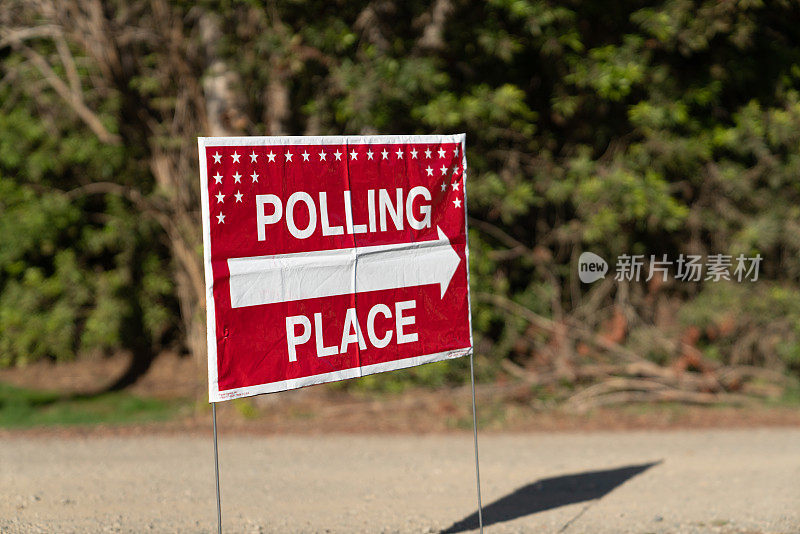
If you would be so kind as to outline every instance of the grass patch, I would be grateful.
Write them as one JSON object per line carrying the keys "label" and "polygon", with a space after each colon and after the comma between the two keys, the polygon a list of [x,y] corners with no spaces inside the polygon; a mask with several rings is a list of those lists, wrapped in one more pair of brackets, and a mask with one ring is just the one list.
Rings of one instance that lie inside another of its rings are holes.
{"label": "grass patch", "polygon": [[777,404],[785,406],[800,406],[800,380],[794,379],[785,387],[780,398],[778,399]]}
{"label": "grass patch", "polygon": [[[686,414],[690,405],[683,403],[668,401],[670,402],[644,402],[621,405],[615,408],[617,408],[632,416],[644,416],[656,413],[663,415],[670,418],[678,418]],[[724,404],[711,404],[703,406],[710,409],[724,407]]]}
{"label": "grass patch", "polygon": [[57,392],[26,389],[0,383],[0,428],[21,428],[41,426],[54,426],[137,423],[170,420],[188,403],[183,400],[165,400],[137,397],[124,391],[104,393],[91,396],[66,396]]}

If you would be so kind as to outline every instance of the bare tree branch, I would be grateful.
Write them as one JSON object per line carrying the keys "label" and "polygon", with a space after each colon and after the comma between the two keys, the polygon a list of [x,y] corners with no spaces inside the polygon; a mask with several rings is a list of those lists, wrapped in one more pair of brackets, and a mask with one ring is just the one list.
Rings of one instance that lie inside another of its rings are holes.
{"label": "bare tree branch", "polygon": [[53,70],[45,59],[39,54],[29,47],[24,45],[17,41],[15,45],[20,51],[39,71],[48,83],[73,109],[79,117],[98,137],[103,143],[118,145],[122,141],[120,136],[108,131],[98,116],[86,106],[80,93],[72,91],[67,85]]}
{"label": "bare tree branch", "polygon": [[198,263],[195,257],[195,253],[188,245],[189,241],[183,237],[178,225],[168,212],[168,205],[159,206],[150,199],[141,194],[137,189],[111,182],[93,182],[62,193],[68,198],[73,199],[93,195],[110,194],[120,196],[127,199],[136,206],[139,211],[155,220],[169,236],[176,258],[183,266],[195,291],[201,298],[204,294],[204,273],[196,267]]}
{"label": "bare tree branch", "polygon": [[72,93],[75,94],[82,94],[82,90],[80,80],[74,59],[70,51],[67,43],[62,33],[60,31],[55,38],[55,42],[61,61],[64,66]]}
{"label": "bare tree branch", "polygon": [[51,38],[56,36],[60,31],[59,25],[49,24],[25,28],[18,28],[2,31],[2,38],[0,38],[0,48],[4,48],[10,46],[22,43],[28,40],[33,39],[46,37]]}

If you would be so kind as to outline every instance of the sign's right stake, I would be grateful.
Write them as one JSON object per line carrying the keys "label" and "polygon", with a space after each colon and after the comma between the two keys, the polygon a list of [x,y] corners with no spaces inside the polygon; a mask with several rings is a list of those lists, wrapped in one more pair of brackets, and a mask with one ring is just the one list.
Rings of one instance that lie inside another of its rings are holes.
{"label": "sign's right stake", "polygon": [[474,355],[471,351],[470,356],[470,364],[472,395],[473,421],[474,448],[475,454],[476,481],[478,508],[478,515],[480,534],[483,534],[482,508],[479,466],[478,444],[477,433],[476,398],[475,389],[474,359]]}

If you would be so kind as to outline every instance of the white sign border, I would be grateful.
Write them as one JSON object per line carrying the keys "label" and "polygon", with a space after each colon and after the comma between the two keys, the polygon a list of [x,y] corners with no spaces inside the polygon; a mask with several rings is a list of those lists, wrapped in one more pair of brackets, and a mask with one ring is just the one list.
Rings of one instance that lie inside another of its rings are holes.
{"label": "white sign border", "polygon": [[[469,258],[466,184],[467,172],[466,149],[466,133],[445,135],[388,135],[348,136],[249,136],[227,137],[198,137],[198,145],[201,187],[201,204],[203,239],[203,251],[206,292],[207,340],[209,391],[209,403],[268,393],[273,393],[318,384],[353,378],[471,355],[474,347],[472,330],[471,301],[469,297]],[[216,320],[213,293],[213,273],[211,263],[210,232],[210,214],[206,148],[228,146],[267,146],[322,145],[406,144],[408,143],[458,143],[461,148],[463,179],[465,246],[465,260],[467,268],[467,294],[470,346],[437,353],[419,356],[292,379],[220,391],[218,381],[216,334]]]}

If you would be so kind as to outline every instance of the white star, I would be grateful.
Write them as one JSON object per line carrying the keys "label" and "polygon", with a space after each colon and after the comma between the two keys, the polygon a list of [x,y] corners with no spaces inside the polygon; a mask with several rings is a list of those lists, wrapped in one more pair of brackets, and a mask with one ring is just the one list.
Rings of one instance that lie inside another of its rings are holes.
{"label": "white star", "polygon": [[425,151],[426,159],[430,159],[431,157],[431,151],[430,149],[426,149]]}
{"label": "white star", "polygon": [[457,198],[454,201],[453,199],[454,206],[458,208],[459,207],[461,207],[461,200]]}
{"label": "white star", "polygon": [[337,161],[341,161],[341,157],[342,153],[337,150],[334,154]]}
{"label": "white star", "polygon": [[438,151],[439,157],[442,158],[445,156],[445,150],[442,148],[441,147]]}
{"label": "white star", "polygon": [[447,169],[448,168],[444,165],[443,164],[440,170],[441,170],[442,175],[446,174]]}
{"label": "white star", "polygon": [[441,191],[444,192],[446,191],[447,186],[446,182],[443,182],[441,185]]}
{"label": "white star", "polygon": [[253,151],[250,156],[251,159],[251,163],[255,163],[257,159],[258,155]]}
{"label": "white star", "polygon": [[215,162],[217,164],[221,162],[221,157],[222,157],[218,152],[213,155],[214,160],[214,164]]}
{"label": "white star", "polygon": [[286,161],[288,162],[292,161],[292,158],[293,154],[291,154],[288,150],[285,154]]}
{"label": "white star", "polygon": [[457,182],[453,182],[451,185],[453,190],[456,191],[460,190],[459,189],[459,183]]}
{"label": "white star", "polygon": [[432,176],[433,170],[429,165],[426,169],[427,174],[428,176]]}
{"label": "white star", "polygon": [[239,163],[239,161],[240,155],[236,152],[234,152],[231,157],[233,158],[233,162],[235,163]]}
{"label": "white star", "polygon": [[351,159],[352,160],[357,160],[357,157],[358,155],[354,148],[350,153]]}
{"label": "white star", "polygon": [[401,149],[398,149],[396,153],[398,159],[402,159],[403,155],[403,153]]}
{"label": "white star", "polygon": [[240,183],[241,179],[241,174],[237,172],[233,176],[235,183]]}
{"label": "white star", "polygon": [[237,191],[234,195],[236,198],[236,202],[238,203],[242,202],[242,198],[243,194],[238,191],[237,189]]}
{"label": "white star", "polygon": [[305,150],[302,154],[303,158],[303,161],[309,161],[309,155]]}
{"label": "white star", "polygon": [[213,176],[215,183],[221,183],[222,177],[223,176],[218,173],[217,174]]}
{"label": "white star", "polygon": [[415,150],[417,149],[412,149],[411,153],[412,159],[417,159],[417,155],[419,153]]}
{"label": "white star", "polygon": [[454,169],[454,174],[457,174],[459,171],[459,166],[456,166]]}
{"label": "white star", "polygon": [[458,154],[459,150],[457,146],[454,150],[454,156],[458,156]]}
{"label": "white star", "polygon": [[254,183],[258,182],[259,175],[255,172],[253,172],[251,176],[252,180],[253,184]]}
{"label": "white star", "polygon": [[323,151],[322,150],[319,154],[320,161],[326,161],[326,153]]}
{"label": "white star", "polygon": [[367,156],[369,160],[373,160],[373,153],[370,149],[367,153]]}
{"label": "white star", "polygon": [[274,162],[275,160],[276,155],[271,151],[268,155],[267,153],[268,161],[269,162]]}
{"label": "white star", "polygon": [[220,192],[216,196],[215,194],[216,199],[217,197],[218,203],[222,203],[225,201],[223,200],[225,195]]}
{"label": "white star", "polygon": [[385,149],[381,152],[382,156],[382,159],[388,159],[388,153]]}
{"label": "white star", "polygon": [[218,223],[224,223],[225,215],[221,213],[216,216],[217,220],[218,218]]}

